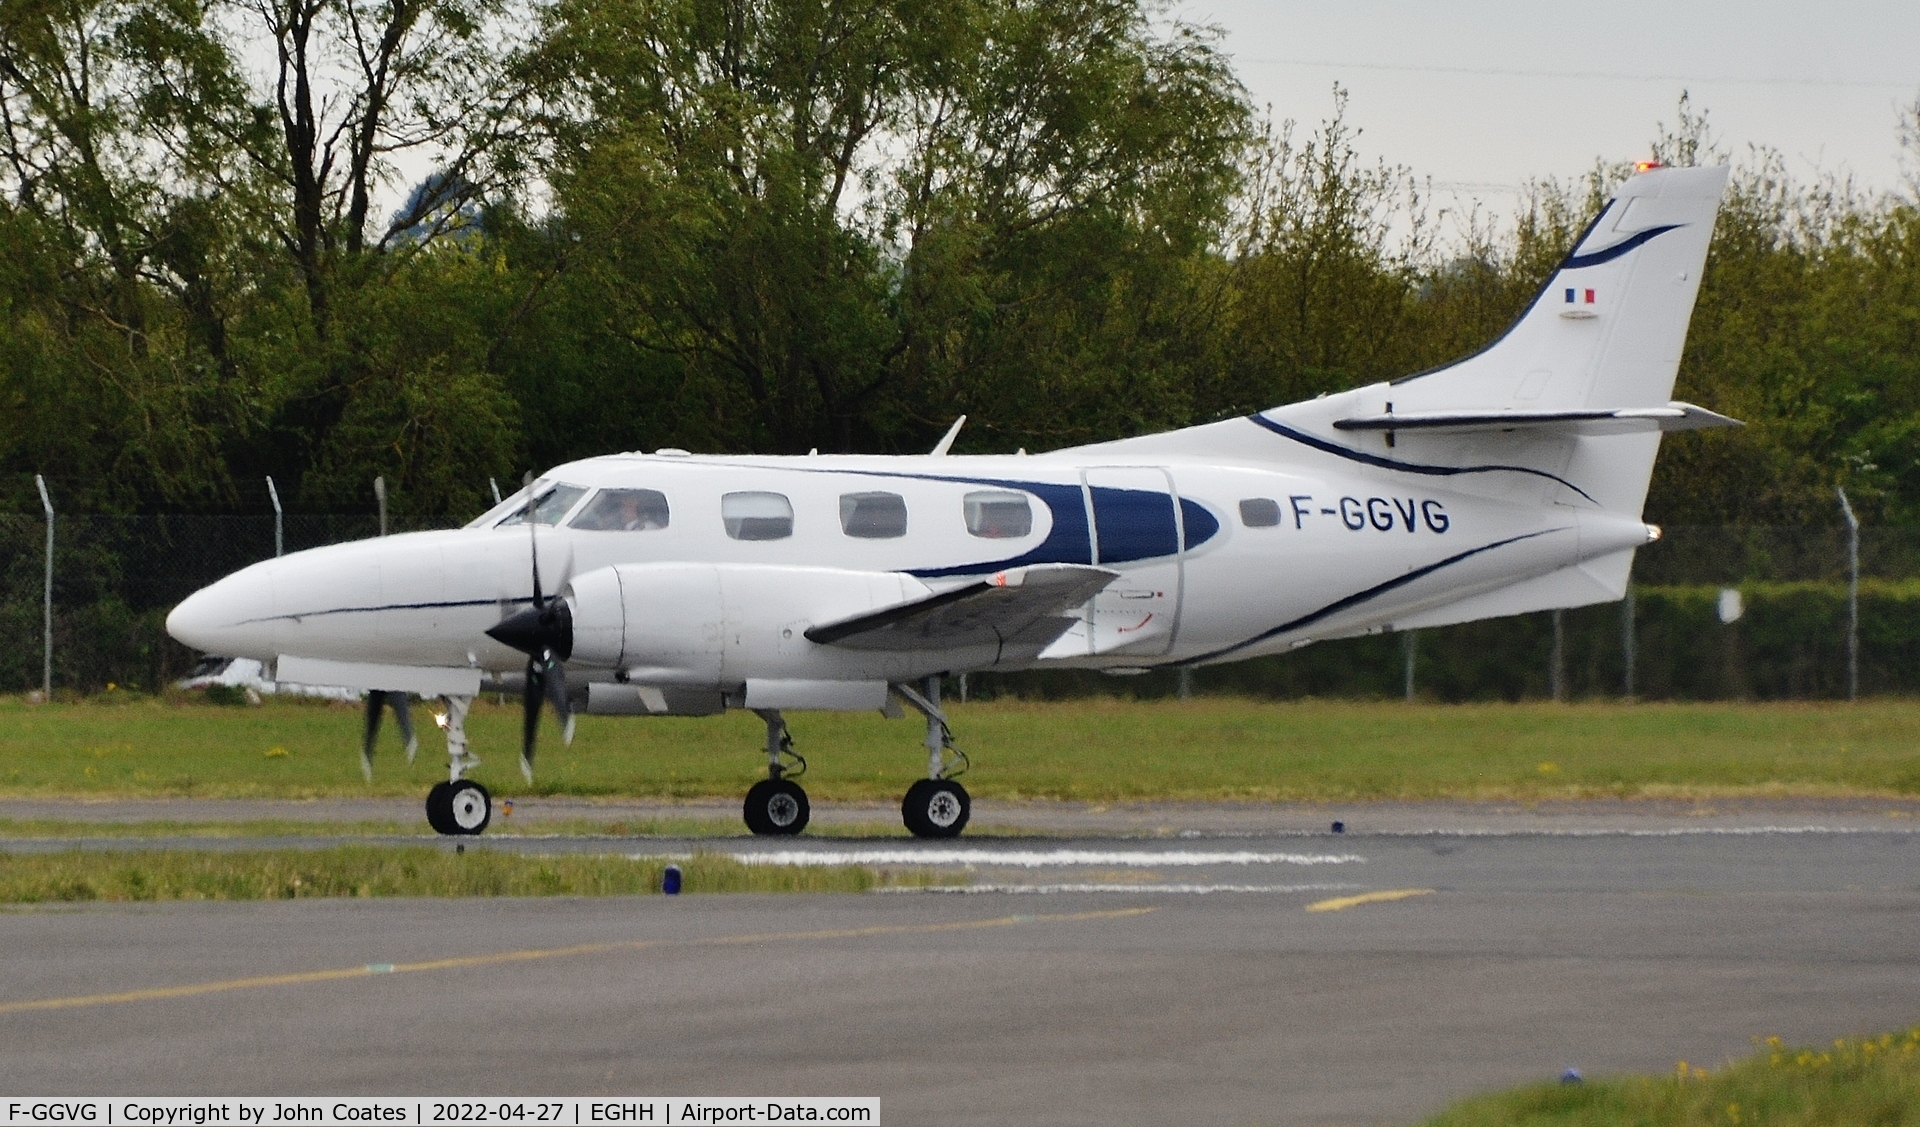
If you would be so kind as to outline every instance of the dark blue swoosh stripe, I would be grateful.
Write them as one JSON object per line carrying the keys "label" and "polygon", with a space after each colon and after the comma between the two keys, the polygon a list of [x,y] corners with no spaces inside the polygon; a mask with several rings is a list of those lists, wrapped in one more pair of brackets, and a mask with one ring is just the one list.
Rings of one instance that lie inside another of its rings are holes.
{"label": "dark blue swoosh stripe", "polygon": [[1661,234],[1677,229],[1685,224],[1676,224],[1645,229],[1618,243],[1587,255],[1570,255],[1561,265],[1560,270],[1577,269],[1602,264],[1623,256]]}
{"label": "dark blue swoosh stripe", "polygon": [[1239,651],[1281,634],[1307,626],[1395,589],[1405,586],[1439,570],[1472,557],[1504,546],[1562,530],[1552,529],[1508,538],[1468,550],[1414,570],[1341,599],[1233,645],[1168,665],[1188,665],[1213,660]]}
{"label": "dark blue swoosh stripe", "polygon": [[1256,414],[1248,417],[1255,423],[1280,435],[1321,451],[1364,464],[1395,471],[1432,476],[1451,476],[1460,474],[1490,472],[1513,472],[1532,475],[1548,479],[1573,490],[1589,501],[1598,504],[1592,496],[1569,481],[1549,472],[1521,466],[1499,464],[1459,467],[1439,466],[1401,461],[1352,449],[1317,437]]}
{"label": "dark blue swoosh stripe", "polygon": [[[1028,565],[1056,563],[1092,564],[1093,556],[1081,486],[1003,478],[902,471],[801,467],[778,467],[789,472],[832,474],[994,486],[1036,494],[1052,513],[1052,526],[1042,543],[1017,556],[946,566],[903,569],[906,573],[922,579],[985,574]],[[1123,541],[1116,542],[1103,531],[1100,564],[1120,563],[1174,554],[1181,549],[1168,528],[1165,534],[1143,535],[1139,528],[1131,528]],[[1184,550],[1190,551],[1219,533],[1219,521],[1203,506],[1189,498],[1180,497],[1180,510],[1185,532]],[[1097,512],[1136,508],[1124,495],[1138,494],[1158,506],[1170,500],[1171,494],[1091,485]]]}

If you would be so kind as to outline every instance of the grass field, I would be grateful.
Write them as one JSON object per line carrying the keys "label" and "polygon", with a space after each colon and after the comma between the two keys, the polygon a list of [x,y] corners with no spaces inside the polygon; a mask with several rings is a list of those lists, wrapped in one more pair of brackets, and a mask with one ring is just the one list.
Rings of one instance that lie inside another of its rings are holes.
{"label": "grass field", "polygon": [[[953,708],[956,739],[973,759],[965,783],[976,797],[1111,800],[1172,799],[1562,798],[1587,796],[1920,795],[1920,702],[1892,699],[1846,704],[1439,705],[1204,698],[1187,701],[982,702]],[[444,774],[444,743],[421,707],[421,752],[408,766],[389,723],[379,750],[373,784],[361,780],[357,751],[361,719],[357,706],[281,700],[253,708],[109,695],[84,702],[41,705],[0,698],[0,795],[296,797],[419,794]],[[538,777],[530,788],[517,772],[519,707],[480,702],[468,726],[473,748],[486,761],[473,776],[503,796],[527,793],[647,797],[736,796],[763,773],[762,726],[750,713],[698,719],[580,717],[576,743],[566,749],[550,722],[543,733]],[[815,799],[892,801],[924,767],[921,724],[865,714],[802,714],[790,718],[799,751],[812,762],[804,784]]]}
{"label": "grass field", "polygon": [[[309,850],[189,851],[115,853],[91,851],[0,855],[0,904],[103,901],[246,900],[336,897],[588,896],[659,893],[666,860],[582,855],[531,856],[480,849],[457,853],[440,846],[390,847],[347,845]],[[698,854],[681,862],[685,892],[860,892],[883,886],[920,886],[936,880],[921,870],[883,871],[857,866],[747,865],[721,854]]]}
{"label": "grass field", "polygon": [[1428,1122],[1426,1127],[1721,1127],[1762,1124],[1780,1127],[1828,1127],[1832,1125],[1920,1125],[1920,1026],[1900,1034],[1838,1040],[1825,1048],[1793,1048],[1769,1038],[1754,1055],[1714,1071],[1681,1062],[1667,1077],[1626,1077],[1579,1084],[1544,1084],[1464,1100]]}

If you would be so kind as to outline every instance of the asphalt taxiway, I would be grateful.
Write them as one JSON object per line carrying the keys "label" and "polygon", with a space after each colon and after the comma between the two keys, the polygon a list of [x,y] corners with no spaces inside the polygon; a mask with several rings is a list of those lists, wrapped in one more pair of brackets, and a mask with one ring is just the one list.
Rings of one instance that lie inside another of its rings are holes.
{"label": "asphalt taxiway", "polygon": [[1460,1094],[1580,1071],[1668,1071],[1678,1059],[1715,1065],[1770,1033],[1803,1043],[1920,1021],[1920,836],[1906,816],[1875,806],[1754,805],[1729,813],[1569,811],[1564,818],[1463,807],[1423,819],[1355,815],[1347,833],[1263,823],[1152,836],[995,837],[940,843],[855,839],[495,839],[478,847],[670,854],[722,847],[756,863],[927,864],[963,876],[967,891],[850,896],[758,896],[478,901],[317,901],[12,909],[0,918],[0,1086],[13,1093],[879,1094],[888,1123],[1380,1123],[1413,1121]]}

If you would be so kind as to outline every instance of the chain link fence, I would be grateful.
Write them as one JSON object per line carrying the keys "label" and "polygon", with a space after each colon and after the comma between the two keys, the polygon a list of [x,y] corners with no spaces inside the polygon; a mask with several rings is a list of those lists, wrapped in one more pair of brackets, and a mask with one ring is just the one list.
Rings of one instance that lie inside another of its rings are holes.
{"label": "chain link fence", "polygon": [[[1557,680],[1565,698],[1716,699],[1833,699],[1847,696],[1847,531],[1843,528],[1675,527],[1637,556],[1632,601],[1564,612]],[[165,636],[164,616],[184,596],[247,564],[274,555],[274,516],[61,516],[56,517],[53,641],[55,691],[94,692],[109,685],[152,691],[188,673],[197,656]],[[1542,613],[1418,631],[1412,678],[1417,697],[1441,701],[1530,699],[1551,697],[1556,679],[1553,616]],[[1860,691],[1864,694],[1920,693],[1920,529],[1869,528],[1861,530]],[[1287,655],[1190,671],[1185,689],[1271,697],[1398,698],[1405,690],[1406,650],[1403,637],[1384,635],[1321,643]],[[0,514],[1,623],[16,644],[0,651],[0,691],[24,691],[40,685],[45,523],[38,514]],[[974,696],[1172,696],[1182,691],[1182,678],[1173,670],[1122,679],[1094,673],[1056,672],[974,675],[968,689]],[[286,515],[283,532],[288,552],[378,534],[378,517],[367,515]],[[1720,591],[1739,589],[1745,613],[1732,624],[1719,620]],[[394,532],[458,525],[450,519],[392,522]]]}
{"label": "chain link fence", "polygon": [[[53,596],[53,680],[56,691],[94,692],[111,685],[150,692],[188,674],[198,656],[166,635],[163,621],[172,607],[194,591],[244,566],[275,555],[274,516],[151,515],[147,516],[56,515]],[[0,650],[0,691],[22,691],[40,686],[42,671],[42,596],[45,571],[45,520],[38,514],[0,514],[0,574],[6,582],[0,603],[0,627],[16,644]],[[283,529],[286,552],[377,535],[380,518],[370,515],[286,515]],[[390,531],[453,526],[457,521],[393,521]]]}

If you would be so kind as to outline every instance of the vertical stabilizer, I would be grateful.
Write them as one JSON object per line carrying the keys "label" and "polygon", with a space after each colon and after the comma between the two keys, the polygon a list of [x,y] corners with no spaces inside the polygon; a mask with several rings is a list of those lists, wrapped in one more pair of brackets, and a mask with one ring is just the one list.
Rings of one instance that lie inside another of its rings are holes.
{"label": "vertical stabilizer", "polygon": [[1480,353],[1444,368],[1394,381],[1397,411],[1498,408],[1532,411],[1665,406],[1670,397],[1728,169],[1710,168],[1651,169],[1632,176],[1594,219],[1525,314],[1501,338]]}
{"label": "vertical stabilizer", "polygon": [[1204,454],[1212,458],[1340,463],[1367,472],[1416,475],[1447,482],[1449,488],[1526,504],[1559,504],[1639,520],[1662,431],[1733,425],[1734,421],[1670,399],[1728,170],[1715,168],[1646,169],[1627,180],[1581,235],[1524,314],[1496,342],[1464,360],[1423,373],[1261,412],[1255,416],[1079,450],[1116,458]]}
{"label": "vertical stabilizer", "polygon": [[[1670,400],[1727,172],[1727,168],[1647,169],[1628,180],[1589,225],[1524,314],[1494,343],[1464,360],[1438,369],[1260,413],[1251,420],[1258,428],[1334,457],[1391,471],[1447,475],[1453,487],[1527,503],[1559,503],[1639,519],[1662,431],[1736,424],[1711,412]],[[1249,448],[1254,436],[1204,436]]]}

